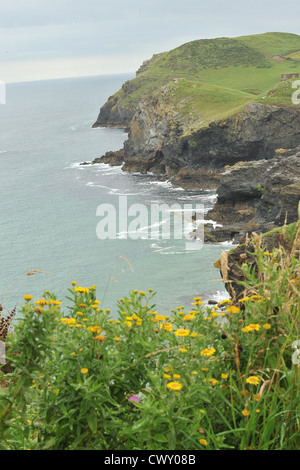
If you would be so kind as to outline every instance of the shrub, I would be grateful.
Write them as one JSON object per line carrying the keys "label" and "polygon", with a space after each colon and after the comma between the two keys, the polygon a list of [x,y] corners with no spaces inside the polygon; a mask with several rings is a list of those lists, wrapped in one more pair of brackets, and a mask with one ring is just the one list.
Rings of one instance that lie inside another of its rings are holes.
{"label": "shrub", "polygon": [[293,346],[299,338],[299,228],[293,249],[288,253],[281,247],[270,253],[263,252],[257,244],[257,268],[255,272],[245,265],[245,297],[233,306],[230,298],[213,307],[206,307],[199,296],[194,298],[189,309],[179,306],[167,313],[157,312],[153,303],[154,292],[133,291],[118,302],[116,312],[101,309],[94,286],[85,289],[74,282],[68,297],[69,306],[65,309],[49,291],[35,302],[27,298],[22,309],[22,319],[7,339],[14,371],[5,377],[9,382],[8,388],[0,390],[0,449],[123,450],[257,449],[262,450],[297,449],[298,427],[299,367]]}

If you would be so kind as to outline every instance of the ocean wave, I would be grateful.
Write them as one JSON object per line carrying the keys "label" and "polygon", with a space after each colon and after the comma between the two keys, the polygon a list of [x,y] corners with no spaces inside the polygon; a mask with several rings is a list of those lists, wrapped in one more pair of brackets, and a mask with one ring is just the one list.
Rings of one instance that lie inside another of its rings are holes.
{"label": "ocean wave", "polygon": [[80,170],[82,169],[86,166],[91,166],[91,164],[85,165],[81,165],[81,163],[79,162],[72,162],[74,163],[70,163],[69,166],[63,168],[66,169],[80,169]]}

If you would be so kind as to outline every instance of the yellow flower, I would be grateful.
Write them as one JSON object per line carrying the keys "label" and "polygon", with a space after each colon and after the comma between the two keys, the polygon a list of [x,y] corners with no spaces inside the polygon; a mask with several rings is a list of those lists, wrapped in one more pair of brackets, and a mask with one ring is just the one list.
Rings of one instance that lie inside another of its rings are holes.
{"label": "yellow flower", "polygon": [[179,379],[182,377],[178,374],[173,374],[173,378],[175,379]]}
{"label": "yellow flower", "polygon": [[186,353],[187,351],[188,350],[184,347],[182,347],[178,350],[181,352]]}
{"label": "yellow flower", "polygon": [[200,355],[202,356],[206,356],[208,357],[213,356],[216,351],[215,348],[205,348],[205,349],[201,351]]}
{"label": "yellow flower", "polygon": [[120,337],[116,336],[115,338],[114,336],[114,341],[119,342],[120,341]]}
{"label": "yellow flower", "polygon": [[177,336],[184,337],[188,336],[190,333],[190,331],[186,329],[182,329],[184,328],[180,329],[179,329],[175,331],[175,335]]}
{"label": "yellow flower", "polygon": [[169,332],[173,330],[173,325],[170,323],[164,323],[166,324],[162,324],[161,327],[162,328],[166,331],[170,331]]}
{"label": "yellow flower", "polygon": [[217,379],[213,378],[210,378],[206,380],[211,383],[213,386],[217,384],[219,381]]}
{"label": "yellow flower", "polygon": [[242,329],[243,332],[247,333],[253,331],[259,331],[260,327],[260,325],[258,324],[249,324],[249,325],[243,328]]}
{"label": "yellow flower", "polygon": [[128,326],[129,327],[133,326],[132,325],[132,322],[130,321],[124,321],[124,324]]}
{"label": "yellow flower", "polygon": [[35,304],[42,306],[49,305],[49,301],[48,301],[45,299],[40,299],[34,303],[37,303]]}
{"label": "yellow flower", "polygon": [[96,325],[95,326],[91,326],[87,327],[88,330],[94,333],[98,334],[102,331],[100,326]]}
{"label": "yellow flower", "polygon": [[185,321],[191,321],[195,319],[196,318],[195,315],[189,314],[188,314],[184,316],[183,319]]}
{"label": "yellow flower", "polygon": [[24,298],[24,300],[29,301],[34,297],[31,295],[26,295],[25,293]]}
{"label": "yellow flower", "polygon": [[254,385],[258,385],[260,381],[259,377],[255,376],[250,376],[246,379],[246,383],[248,383]]}
{"label": "yellow flower", "polygon": [[62,304],[62,301],[54,300],[55,299],[50,299],[49,302],[50,303],[53,305],[57,306]]}
{"label": "yellow flower", "polygon": [[74,287],[77,283],[76,281],[72,281],[71,283]]}
{"label": "yellow flower", "polygon": [[221,314],[215,311],[213,313],[212,311],[212,316],[215,318],[221,315]]}
{"label": "yellow flower", "polygon": [[270,330],[271,326],[269,323],[264,323],[266,324],[262,325],[264,329],[268,330],[269,328]]}
{"label": "yellow flower", "polygon": [[166,366],[162,369],[166,372],[170,372],[173,371],[173,366]]}
{"label": "yellow flower", "polygon": [[229,299],[226,299],[222,301],[219,303],[219,306],[222,306],[227,304],[231,304],[233,302]]}
{"label": "yellow flower", "polygon": [[242,302],[244,302],[249,300],[249,297],[247,296],[241,299],[239,299],[240,304]]}
{"label": "yellow flower", "polygon": [[71,326],[75,325],[77,322],[75,318],[61,318],[61,322],[64,324]]}
{"label": "yellow flower", "polygon": [[166,320],[167,318],[166,316],[160,315],[157,314],[154,318],[154,322],[157,322]]}
{"label": "yellow flower", "polygon": [[250,411],[246,409],[245,408],[242,412],[243,416],[249,416],[250,415]]}
{"label": "yellow flower", "polygon": [[93,338],[93,339],[100,342],[100,341],[104,342],[102,341],[106,341],[106,336],[102,335],[98,335]]}
{"label": "yellow flower", "polygon": [[199,335],[197,333],[193,332],[192,332],[190,336],[193,338],[197,337]]}
{"label": "yellow flower", "polygon": [[165,372],[164,377],[164,378],[169,380],[170,378],[171,380],[171,375],[170,374],[166,374]]}
{"label": "yellow flower", "polygon": [[201,371],[206,372],[208,371],[208,368],[203,367],[202,366]]}
{"label": "yellow flower", "polygon": [[221,376],[222,379],[226,380],[228,378],[228,374],[222,373]]}
{"label": "yellow flower", "polygon": [[139,292],[141,296],[145,296],[146,294],[146,292],[144,291],[139,291]]}
{"label": "yellow flower", "polygon": [[247,326],[245,327],[243,327],[242,330],[244,333],[247,333],[251,331],[251,329]]}
{"label": "yellow flower", "polygon": [[167,387],[168,389],[177,391],[181,390],[182,386],[183,385],[176,381],[172,382],[169,382],[167,385]]}
{"label": "yellow flower", "polygon": [[203,298],[201,297],[194,297],[194,301],[196,301],[196,302],[201,300]]}
{"label": "yellow flower", "polygon": [[81,374],[83,374],[84,375],[88,373],[88,369],[86,368],[81,368],[81,372],[80,370]]}
{"label": "yellow flower", "polygon": [[83,312],[79,311],[75,313],[78,315],[81,316],[83,315]]}
{"label": "yellow flower", "polygon": [[207,446],[208,444],[207,440],[205,439],[200,439],[199,442],[201,445]]}
{"label": "yellow flower", "polygon": [[40,314],[43,310],[43,307],[38,307],[34,308],[34,310],[35,312]]}
{"label": "yellow flower", "polygon": [[89,288],[85,288],[80,286],[76,287],[74,287],[74,291],[77,292],[83,293],[87,293],[89,292]]}
{"label": "yellow flower", "polygon": [[237,307],[233,305],[228,307],[227,306],[226,311],[229,313],[236,314],[240,312],[240,309]]}

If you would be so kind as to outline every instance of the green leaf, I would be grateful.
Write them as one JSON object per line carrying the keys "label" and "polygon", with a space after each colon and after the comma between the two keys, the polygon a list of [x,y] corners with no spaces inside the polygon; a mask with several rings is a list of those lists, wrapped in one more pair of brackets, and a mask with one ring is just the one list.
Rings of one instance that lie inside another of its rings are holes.
{"label": "green leaf", "polygon": [[87,416],[87,420],[89,427],[93,433],[96,433],[97,429],[97,417],[95,413],[93,412]]}
{"label": "green leaf", "polygon": [[56,438],[54,437],[50,439],[49,439],[43,447],[43,448],[41,449],[46,450],[54,446],[56,442]]}

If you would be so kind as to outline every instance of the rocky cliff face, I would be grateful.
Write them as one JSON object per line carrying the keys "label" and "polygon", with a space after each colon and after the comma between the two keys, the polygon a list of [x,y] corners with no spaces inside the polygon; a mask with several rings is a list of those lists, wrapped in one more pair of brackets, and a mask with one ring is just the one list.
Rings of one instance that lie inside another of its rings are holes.
{"label": "rocky cliff face", "polygon": [[274,157],[276,148],[294,148],[300,144],[300,109],[294,106],[286,107],[269,106],[256,103],[249,104],[239,113],[225,120],[214,122],[204,128],[186,133],[184,128],[173,108],[167,105],[163,96],[148,101],[144,100],[139,105],[132,119],[128,139],[124,145],[124,164],[123,169],[127,171],[153,172],[167,175],[174,184],[189,189],[216,189],[219,185],[219,175],[223,172],[226,165],[232,165],[240,161],[258,161],[262,159],[270,159]]}
{"label": "rocky cliff face", "polygon": [[133,108],[123,106],[118,103],[118,99],[115,97],[110,97],[103,107],[101,109],[96,122],[92,126],[93,128],[100,127],[117,127],[124,128],[128,129],[129,124],[135,113],[135,109]]}
{"label": "rocky cliff face", "polygon": [[206,225],[206,241],[240,240],[246,234],[250,234],[254,231],[259,234],[283,225],[285,222],[289,224],[297,220],[298,216],[297,210],[300,197],[300,146],[293,150],[287,151],[279,149],[272,159],[247,162],[241,162],[229,168],[220,175],[220,184],[217,191],[218,195],[217,201],[214,207],[207,215],[207,219],[215,221],[222,226],[214,229],[212,225]]}

